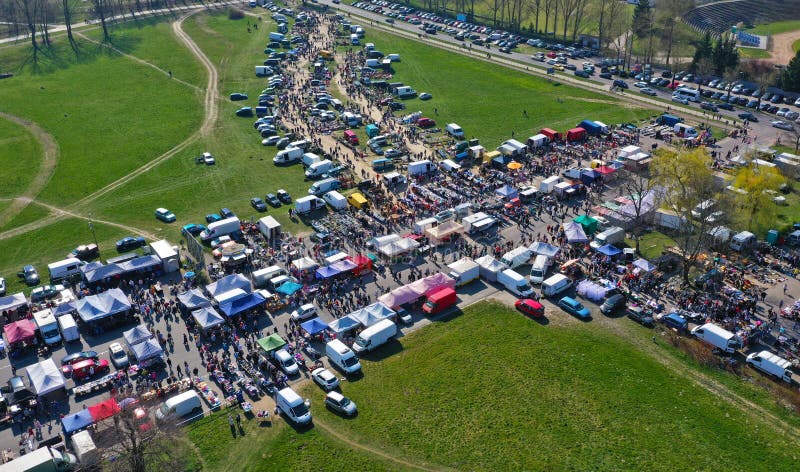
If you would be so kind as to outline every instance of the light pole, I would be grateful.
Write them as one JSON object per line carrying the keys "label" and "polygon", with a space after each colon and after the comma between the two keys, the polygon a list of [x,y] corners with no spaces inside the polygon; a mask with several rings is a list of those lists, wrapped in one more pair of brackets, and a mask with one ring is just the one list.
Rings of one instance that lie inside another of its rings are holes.
{"label": "light pole", "polygon": [[90,213],[90,218],[88,222],[88,226],[89,228],[92,233],[94,241],[95,244],[98,249],[98,258],[99,256],[102,263],[102,257],[100,257],[100,252],[99,247],[98,241],[96,235],[95,228],[92,220],[91,219],[91,215]]}

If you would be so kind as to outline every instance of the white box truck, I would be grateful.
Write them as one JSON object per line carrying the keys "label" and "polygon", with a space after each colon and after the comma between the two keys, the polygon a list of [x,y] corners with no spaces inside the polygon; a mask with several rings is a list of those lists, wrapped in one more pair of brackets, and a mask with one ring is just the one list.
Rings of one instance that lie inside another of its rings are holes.
{"label": "white box truck", "polygon": [[596,235],[594,239],[590,244],[590,248],[596,249],[609,244],[615,244],[624,241],[625,237],[625,230],[619,226],[614,226]]}
{"label": "white box truck", "polygon": [[741,252],[747,249],[756,243],[757,239],[755,235],[748,231],[743,231],[733,236],[731,240],[730,245],[731,249]]}
{"label": "white box truck", "polygon": [[0,466],[0,472],[59,472],[71,470],[77,465],[77,459],[74,455],[67,453],[63,453],[55,449],[48,447],[43,447],[31,452],[23,455],[7,463]]}
{"label": "white box truck", "polygon": [[70,342],[79,341],[80,337],[77,325],[74,318],[71,314],[66,314],[58,317],[58,322],[61,334],[65,342]]}
{"label": "white box truck", "polygon": [[166,273],[174,272],[180,269],[180,257],[177,249],[167,241],[164,239],[150,243],[151,253],[157,256],[161,261],[163,269]]}
{"label": "white box truck", "polygon": [[268,286],[268,282],[272,279],[281,275],[288,275],[285,269],[278,266],[271,266],[266,268],[260,269],[252,272],[251,276],[254,287],[264,287]]}
{"label": "white box truck", "polygon": [[183,417],[191,414],[195,414],[202,411],[202,406],[200,398],[194,390],[189,390],[166,400],[164,404],[156,411],[156,419],[163,420],[172,417]]}
{"label": "white box truck", "polygon": [[534,253],[527,247],[521,246],[506,253],[501,257],[500,261],[510,269],[516,268],[528,262]]}
{"label": "white box truck", "polygon": [[53,283],[58,282],[70,276],[81,274],[80,268],[86,263],[76,258],[69,258],[64,260],[48,264],[48,268],[50,276],[50,279]]}
{"label": "white box truck", "polygon": [[548,297],[558,295],[572,286],[572,280],[562,274],[555,274],[542,282],[542,292],[543,296]]}
{"label": "white box truck", "polygon": [[330,364],[347,374],[353,374],[361,370],[360,362],[354,352],[346,345],[338,339],[334,339],[326,344],[326,354]]}
{"label": "white box truck", "polygon": [[276,406],[286,417],[296,424],[308,424],[312,422],[312,417],[308,407],[300,396],[290,387],[286,387],[276,393]]}
{"label": "white box truck", "polygon": [[463,286],[479,278],[480,276],[480,267],[472,258],[465,257],[447,266],[450,270],[448,276],[456,281],[456,286],[458,287]]}
{"label": "white box truck", "polygon": [[307,152],[303,154],[302,159],[302,165],[306,168],[314,164],[323,160],[320,156],[314,153]]}
{"label": "white box truck", "polygon": [[325,206],[325,202],[319,198],[313,195],[310,195],[305,197],[299,198],[295,201],[295,212],[299,214],[304,214],[312,212],[316,210]]}
{"label": "white box truck", "polygon": [[503,285],[506,289],[520,297],[527,297],[533,294],[533,289],[526,278],[512,269],[506,269],[498,274],[497,281]]}
{"label": "white box truck", "polygon": [[539,284],[543,282],[549,268],[552,264],[552,259],[545,255],[537,255],[534,260],[530,273],[530,282],[533,284]]}
{"label": "white box truck", "polygon": [[542,193],[547,194],[551,193],[554,189],[556,184],[558,184],[561,180],[560,176],[552,176],[543,180],[540,184],[539,191]]}
{"label": "white box truck", "polygon": [[414,233],[416,234],[423,235],[428,228],[434,227],[438,225],[439,221],[435,218],[426,218],[421,220],[417,220],[414,224]]}
{"label": "white box truck", "polygon": [[769,351],[765,350],[760,352],[748,355],[746,362],[755,368],[763,372],[776,378],[789,383],[793,383],[793,372],[789,369],[793,366],[791,362]]}
{"label": "white box truck", "polygon": [[323,195],[323,200],[335,210],[340,211],[348,208],[348,204],[347,198],[337,191],[333,190]]}
{"label": "white box truck", "polygon": [[304,151],[302,148],[294,147],[288,147],[280,151],[279,151],[273,159],[273,163],[277,165],[284,164],[289,164],[297,162],[301,160],[304,153]]}
{"label": "white box truck", "polygon": [[473,230],[473,225],[485,219],[489,218],[489,215],[483,212],[479,212],[464,217],[461,222],[466,232],[471,233]]}
{"label": "white box truck", "polygon": [[719,326],[712,323],[708,323],[694,328],[691,332],[693,336],[702,341],[727,353],[734,353],[741,345],[740,339],[733,333]]}
{"label": "white box truck", "polygon": [[200,236],[202,241],[209,241],[223,236],[227,236],[240,231],[240,220],[235,216],[227,218],[209,224],[206,230],[202,232]]}
{"label": "white box truck", "polygon": [[61,342],[62,338],[59,329],[59,325],[51,309],[46,309],[34,313],[33,316],[35,324],[42,338],[47,345],[53,345]]}
{"label": "white box truck", "polygon": [[429,160],[421,160],[408,163],[408,175],[411,176],[426,174],[437,167]]}
{"label": "white box truck", "polygon": [[358,335],[353,345],[353,350],[358,354],[366,353],[375,349],[384,344],[397,334],[397,327],[395,323],[388,319],[384,319],[365,329]]}

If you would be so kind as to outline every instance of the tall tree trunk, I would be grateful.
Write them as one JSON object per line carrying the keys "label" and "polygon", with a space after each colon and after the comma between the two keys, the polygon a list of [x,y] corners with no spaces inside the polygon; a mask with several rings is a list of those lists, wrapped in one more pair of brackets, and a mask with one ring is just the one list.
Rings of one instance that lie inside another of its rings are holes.
{"label": "tall tree trunk", "polygon": [[70,43],[74,48],[76,44],[72,31],[71,24],[71,13],[70,4],[69,0],[62,0],[62,7],[65,23],[68,39]]}
{"label": "tall tree trunk", "polygon": [[33,55],[34,61],[37,59],[39,50],[39,45],[36,38],[37,28],[35,17],[35,10],[36,4],[27,0],[17,0],[17,6],[24,16],[25,24],[28,30],[33,50]]}

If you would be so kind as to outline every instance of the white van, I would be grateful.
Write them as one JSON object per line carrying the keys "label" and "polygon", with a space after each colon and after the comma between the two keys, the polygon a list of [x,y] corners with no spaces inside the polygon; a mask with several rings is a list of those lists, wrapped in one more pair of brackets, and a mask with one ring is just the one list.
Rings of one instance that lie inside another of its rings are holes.
{"label": "white van", "polygon": [[166,400],[164,404],[156,411],[156,419],[163,420],[172,417],[182,417],[202,411],[202,407],[200,398],[194,390],[189,390]]}
{"label": "white van", "polygon": [[280,349],[272,352],[272,358],[277,361],[279,368],[284,371],[287,375],[292,376],[299,374],[299,367],[296,362],[293,356],[284,349]]}
{"label": "white van", "polygon": [[734,236],[731,240],[730,245],[731,249],[737,251],[741,251],[745,250],[755,243],[757,240],[756,236],[752,233],[748,231],[742,231]]}
{"label": "white van", "polygon": [[254,287],[266,287],[270,280],[281,275],[288,275],[286,270],[278,266],[271,266],[266,268],[257,270],[251,273]]}
{"label": "white van", "polygon": [[54,315],[52,310],[48,308],[34,313],[33,316],[35,324],[40,335],[46,344],[49,345],[60,343],[62,339],[59,329],[59,325]]}
{"label": "white van", "polygon": [[290,387],[286,387],[276,393],[276,407],[293,422],[297,424],[307,424],[312,421],[312,417],[308,407],[300,396]]}
{"label": "white van", "polygon": [[337,191],[333,190],[323,195],[323,200],[335,210],[338,211],[344,210],[348,207],[348,203],[347,198]]}
{"label": "white van", "polygon": [[497,275],[497,281],[503,285],[508,290],[518,296],[523,297],[527,297],[533,294],[533,289],[526,278],[512,269],[506,269]]}
{"label": "white van", "polygon": [[562,274],[555,274],[542,282],[542,292],[543,296],[548,297],[558,295],[572,286],[572,280]]}
{"label": "white van", "polygon": [[543,255],[537,255],[532,266],[530,273],[530,279],[531,283],[535,284],[539,284],[543,282],[550,264],[550,257]]}
{"label": "white van", "polygon": [[524,246],[522,246],[505,253],[499,261],[506,265],[509,269],[513,269],[527,263],[530,259],[533,253],[530,249]]}
{"label": "white van", "polygon": [[58,322],[60,331],[63,338],[65,342],[71,342],[80,340],[80,336],[78,330],[75,320],[71,314],[66,314],[58,317]]}
{"label": "white van", "polygon": [[86,263],[76,258],[69,258],[64,260],[48,264],[48,268],[50,275],[50,280],[54,282],[59,281],[70,276],[80,274],[80,269]]}
{"label": "white van", "polygon": [[332,161],[326,159],[310,164],[305,173],[306,178],[317,178],[321,176],[330,170],[332,166]]}
{"label": "white van", "polygon": [[793,372],[789,369],[793,366],[791,362],[769,351],[764,350],[760,352],[748,355],[746,362],[761,371],[776,378],[791,384],[793,381]]}
{"label": "white van", "polygon": [[339,189],[341,185],[340,181],[335,178],[328,178],[317,182],[310,187],[308,191],[309,194],[315,196],[319,196],[328,192]]}
{"label": "white van", "polygon": [[322,158],[318,155],[314,153],[304,153],[302,157],[302,165],[307,168],[316,163],[322,161]]}
{"label": "white van", "polygon": [[460,139],[464,138],[464,133],[462,128],[458,124],[454,123],[451,123],[446,126],[446,132],[451,136],[455,138]]}
{"label": "white van", "polygon": [[361,366],[359,361],[354,352],[346,345],[338,339],[334,339],[326,344],[326,354],[331,365],[336,367],[347,374],[352,374],[361,370]]}
{"label": "white van", "polygon": [[615,244],[624,241],[625,237],[625,230],[620,227],[614,226],[596,235],[594,239],[590,244],[590,248],[596,249],[609,244]]}
{"label": "white van", "polygon": [[385,343],[397,334],[397,326],[390,320],[384,319],[362,331],[357,337],[353,346],[353,350],[359,354],[371,351]]}
{"label": "white van", "polygon": [[696,327],[691,331],[692,335],[708,344],[721,350],[727,353],[734,353],[741,345],[739,338],[733,333],[723,328],[712,323],[707,323],[703,325]]}

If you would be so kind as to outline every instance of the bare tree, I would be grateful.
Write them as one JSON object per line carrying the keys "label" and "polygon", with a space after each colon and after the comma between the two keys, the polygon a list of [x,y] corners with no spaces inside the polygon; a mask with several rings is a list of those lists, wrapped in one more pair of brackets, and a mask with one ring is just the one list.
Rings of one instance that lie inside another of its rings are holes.
{"label": "bare tree", "polygon": [[62,0],[62,10],[64,18],[66,29],[68,39],[73,49],[77,46],[72,32],[72,26],[71,24],[72,20],[72,16],[70,0]]}
{"label": "bare tree", "polygon": [[107,0],[92,0],[95,14],[99,17],[101,23],[103,34],[103,41],[110,41],[110,36],[106,19]]}
{"label": "bare tree", "polygon": [[33,58],[36,62],[39,50],[39,45],[36,38],[37,32],[37,25],[36,21],[37,13],[36,9],[40,2],[34,2],[26,0],[14,0],[17,7],[17,11],[21,13],[26,27],[27,27],[30,37],[31,43],[33,50]]}
{"label": "bare tree", "polygon": [[578,0],[575,7],[574,18],[574,26],[572,34],[572,41],[574,42],[576,39],[578,34],[582,31],[583,27],[583,23],[585,19],[586,7],[588,2],[585,0]]}
{"label": "bare tree", "polygon": [[640,239],[644,231],[646,224],[645,219],[653,209],[657,208],[661,198],[661,193],[654,179],[649,175],[625,171],[622,176],[621,188],[630,198],[631,204],[627,206],[626,216],[632,219],[632,225],[631,232],[636,245],[635,250],[638,255],[640,252]]}

